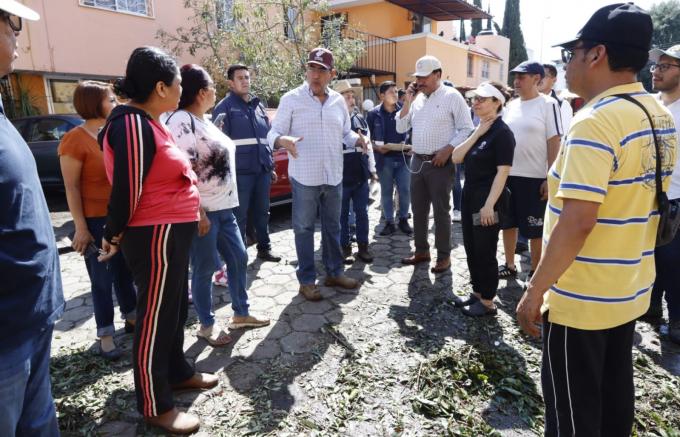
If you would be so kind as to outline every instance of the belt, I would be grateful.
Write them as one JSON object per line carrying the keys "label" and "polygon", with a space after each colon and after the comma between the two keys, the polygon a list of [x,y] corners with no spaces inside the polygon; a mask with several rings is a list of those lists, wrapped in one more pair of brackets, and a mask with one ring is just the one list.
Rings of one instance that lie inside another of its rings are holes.
{"label": "belt", "polygon": [[414,153],[414,155],[423,161],[431,161],[435,156],[435,154],[422,154]]}

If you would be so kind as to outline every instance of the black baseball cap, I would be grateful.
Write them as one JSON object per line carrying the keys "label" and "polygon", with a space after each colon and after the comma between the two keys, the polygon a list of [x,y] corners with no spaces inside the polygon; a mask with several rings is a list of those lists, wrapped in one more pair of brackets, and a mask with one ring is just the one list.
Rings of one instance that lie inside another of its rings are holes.
{"label": "black baseball cap", "polygon": [[651,43],[653,28],[652,20],[648,12],[630,2],[628,3],[618,3],[605,6],[596,11],[573,39],[553,46],[571,48],[579,39],[601,43],[608,43],[620,46],[647,51],[651,48]]}
{"label": "black baseball cap", "polygon": [[511,73],[530,74],[536,74],[541,76],[541,78],[544,78],[545,74],[544,68],[542,64],[538,62],[534,61],[524,61],[518,65],[510,71]]}

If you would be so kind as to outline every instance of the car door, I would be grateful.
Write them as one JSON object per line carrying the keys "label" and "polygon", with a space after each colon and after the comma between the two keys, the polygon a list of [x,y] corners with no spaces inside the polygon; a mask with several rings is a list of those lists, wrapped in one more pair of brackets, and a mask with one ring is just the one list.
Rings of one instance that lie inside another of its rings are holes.
{"label": "car door", "polygon": [[63,182],[57,150],[60,141],[64,134],[74,127],[75,125],[66,120],[54,117],[43,117],[32,119],[26,130],[26,139],[35,159],[40,180],[42,185],[48,187],[63,187]]}

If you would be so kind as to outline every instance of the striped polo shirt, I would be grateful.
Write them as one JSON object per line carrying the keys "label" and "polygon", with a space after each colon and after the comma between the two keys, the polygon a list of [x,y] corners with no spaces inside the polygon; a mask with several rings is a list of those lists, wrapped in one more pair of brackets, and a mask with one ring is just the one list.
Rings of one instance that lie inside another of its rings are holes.
{"label": "striped polo shirt", "polygon": [[564,199],[575,199],[600,203],[596,224],[575,260],[545,295],[543,311],[549,310],[549,321],[578,329],[591,330],[608,329],[628,322],[646,313],[655,276],[654,254],[658,217],[655,189],[655,149],[649,121],[643,111],[632,103],[611,95],[628,94],[639,100],[648,110],[653,119],[662,151],[663,185],[667,189],[675,160],[677,138],[673,120],[668,110],[652,96],[647,94],[639,82],[611,88],[593,99],[575,115],[570,130],[548,175],[549,200],[544,229],[544,245],[548,242],[553,228],[558,221]]}

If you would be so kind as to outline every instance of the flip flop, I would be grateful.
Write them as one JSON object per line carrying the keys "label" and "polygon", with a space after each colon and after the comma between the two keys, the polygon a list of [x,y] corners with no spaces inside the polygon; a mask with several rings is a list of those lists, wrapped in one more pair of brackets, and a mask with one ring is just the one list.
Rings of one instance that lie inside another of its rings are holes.
{"label": "flip flop", "polygon": [[222,347],[232,342],[232,338],[226,333],[220,329],[218,330],[214,329],[214,325],[204,329],[198,328],[196,332],[196,336],[205,340],[213,347]]}

